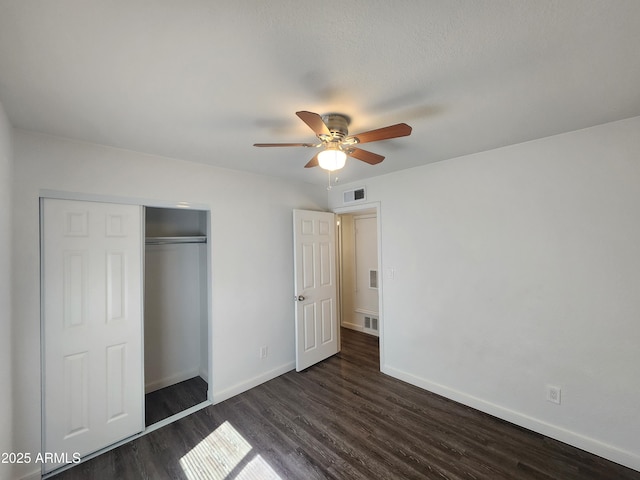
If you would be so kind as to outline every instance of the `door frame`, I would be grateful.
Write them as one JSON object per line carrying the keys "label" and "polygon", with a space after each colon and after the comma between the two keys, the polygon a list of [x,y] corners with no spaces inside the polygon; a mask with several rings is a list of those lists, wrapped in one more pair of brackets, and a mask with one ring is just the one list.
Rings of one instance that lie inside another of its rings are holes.
{"label": "door frame", "polygon": [[[44,199],[55,199],[120,204],[134,205],[142,207],[142,222],[144,222],[144,207],[170,208],[181,209],[201,210],[206,212],[206,231],[208,240],[206,244],[207,264],[207,316],[208,338],[208,379],[207,400],[190,408],[147,427],[139,433],[105,447],[82,458],[81,463],[96,457],[104,453],[165,426],[206,407],[214,404],[213,389],[213,356],[212,275],[212,258],[211,236],[212,228],[211,207],[207,204],[200,204],[183,201],[178,202],[144,198],[94,194],[46,189],[39,189],[39,221],[41,236],[43,217],[42,207]],[[40,372],[41,392],[44,392],[44,357],[43,353],[44,345],[44,339],[42,335],[44,318],[43,252],[44,244],[40,242],[39,258],[40,278],[39,286],[40,316],[40,330],[41,334],[40,345]],[[45,427],[43,422],[44,416],[44,399],[41,394],[40,405],[41,419],[40,423],[41,449],[44,448]],[[43,464],[41,473],[43,480],[75,466],[73,462],[45,474]],[[143,331],[142,340],[142,362],[143,368],[142,375],[144,388],[144,300],[141,304],[142,326]],[[141,291],[144,292],[144,255],[142,255],[141,264],[142,273],[141,286]],[[144,227],[141,222],[141,227],[144,241]],[[143,397],[143,414],[144,412],[144,395]]]}
{"label": "door frame", "polygon": [[[380,372],[385,364],[384,357],[384,335],[383,300],[384,284],[382,264],[382,241],[381,202],[375,202],[359,203],[355,205],[337,207],[330,211],[337,215],[350,214],[356,214],[365,210],[375,210],[376,222],[377,257],[378,271],[378,325]],[[341,282],[342,261],[342,252],[341,231],[340,238],[336,250],[336,260],[339,269],[338,282]],[[338,300],[339,304],[338,313],[339,326],[341,326],[342,320],[342,303],[341,286],[339,283],[338,294]]]}

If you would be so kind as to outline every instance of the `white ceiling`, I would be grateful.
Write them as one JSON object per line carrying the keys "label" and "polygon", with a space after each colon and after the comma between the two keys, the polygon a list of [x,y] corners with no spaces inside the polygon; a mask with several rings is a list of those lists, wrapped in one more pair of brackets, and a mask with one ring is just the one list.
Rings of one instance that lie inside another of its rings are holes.
{"label": "white ceiling", "polygon": [[333,1],[283,0],[206,1],[188,0],[0,0],[0,100],[15,127],[106,145],[319,184],[328,182],[324,170],[302,168],[316,150],[301,148],[258,149],[251,145],[256,142],[313,142],[313,132],[294,115],[299,110],[345,113],[352,118],[350,134],[405,121],[413,127],[412,136],[368,144],[364,148],[388,157],[375,167],[351,159],[338,175],[342,183],[449,158],[640,115],[640,0],[496,0],[488,1],[416,0],[349,0]]}

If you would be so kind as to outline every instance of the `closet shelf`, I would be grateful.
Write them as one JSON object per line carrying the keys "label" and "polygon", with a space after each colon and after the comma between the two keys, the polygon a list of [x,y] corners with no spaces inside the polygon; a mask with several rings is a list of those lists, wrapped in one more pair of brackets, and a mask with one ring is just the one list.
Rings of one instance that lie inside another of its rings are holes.
{"label": "closet shelf", "polygon": [[177,244],[207,243],[207,235],[198,235],[196,236],[162,236],[146,237],[145,242],[146,245],[154,245]]}

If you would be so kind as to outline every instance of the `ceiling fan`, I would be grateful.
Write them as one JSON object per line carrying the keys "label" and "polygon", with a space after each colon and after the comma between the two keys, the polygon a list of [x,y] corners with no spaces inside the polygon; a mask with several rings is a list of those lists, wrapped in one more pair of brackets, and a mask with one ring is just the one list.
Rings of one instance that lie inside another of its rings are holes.
{"label": "ceiling fan", "polygon": [[305,169],[317,166],[330,171],[338,170],[344,167],[347,155],[351,157],[369,164],[374,165],[383,161],[385,157],[356,147],[360,144],[411,135],[412,128],[405,123],[401,123],[349,136],[348,129],[350,118],[344,114],[332,113],[321,115],[307,111],[299,111],[295,114],[312,129],[321,143],[255,143],[255,147],[306,147],[323,148],[305,165]]}

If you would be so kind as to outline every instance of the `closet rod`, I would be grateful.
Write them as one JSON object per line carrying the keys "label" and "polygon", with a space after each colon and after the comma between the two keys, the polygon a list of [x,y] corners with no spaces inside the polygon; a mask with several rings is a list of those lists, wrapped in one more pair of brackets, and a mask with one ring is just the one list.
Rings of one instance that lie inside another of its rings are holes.
{"label": "closet rod", "polygon": [[148,237],[144,240],[146,245],[155,245],[178,244],[196,244],[207,243],[207,236],[176,236],[174,237]]}

